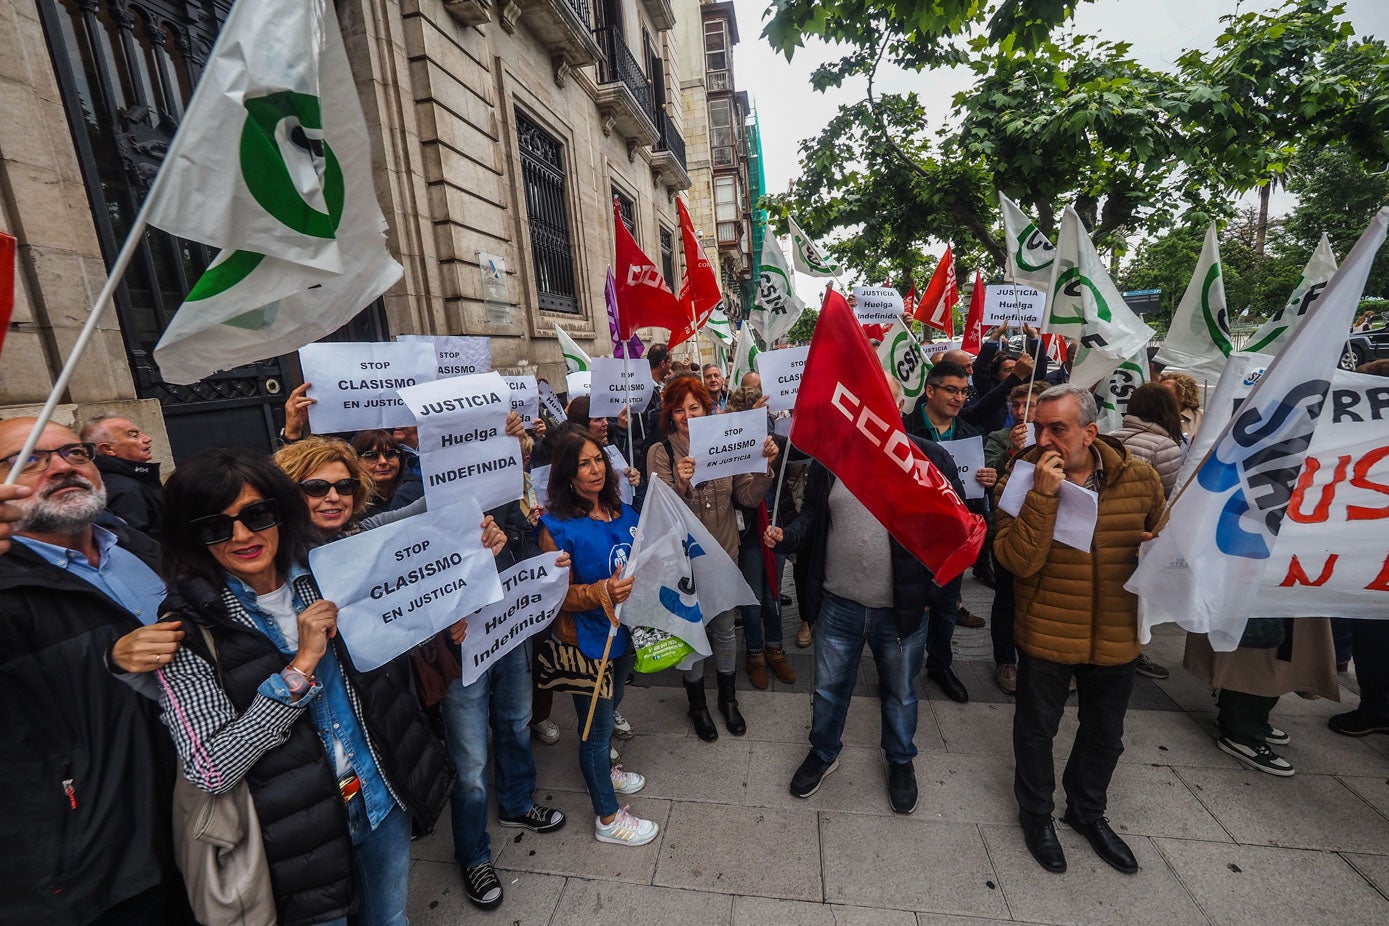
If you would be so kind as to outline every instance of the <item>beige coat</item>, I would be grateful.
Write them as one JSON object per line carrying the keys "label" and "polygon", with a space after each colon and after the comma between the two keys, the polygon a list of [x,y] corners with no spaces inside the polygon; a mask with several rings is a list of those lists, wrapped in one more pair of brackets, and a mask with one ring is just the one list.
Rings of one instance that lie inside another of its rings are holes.
{"label": "beige coat", "polygon": [[1183,451],[1162,426],[1131,415],[1124,415],[1122,427],[1111,432],[1109,436],[1120,441],[1132,457],[1149,463],[1157,472],[1162,482],[1164,493],[1170,496],[1183,461]]}
{"label": "beige coat", "polygon": [[[672,461],[667,453],[663,442],[657,441],[648,450],[648,471],[652,478],[658,478],[676,491],[728,554],[736,563],[739,553],[739,533],[734,502],[745,507],[755,507],[763,500],[773,484],[772,476],[761,474],[745,474],[717,479],[691,486],[682,495],[676,487]],[[687,456],[689,451],[688,441],[676,433],[668,438],[677,460]]]}
{"label": "beige coat", "polygon": [[1297,691],[1312,692],[1334,701],[1340,701],[1340,688],[1336,673],[1334,644],[1329,618],[1294,619],[1291,661],[1278,660],[1276,648],[1240,648],[1228,653],[1218,653],[1213,651],[1205,634],[1188,633],[1183,664],[1188,670],[1217,689],[1228,689],[1254,695],[1273,697]]}

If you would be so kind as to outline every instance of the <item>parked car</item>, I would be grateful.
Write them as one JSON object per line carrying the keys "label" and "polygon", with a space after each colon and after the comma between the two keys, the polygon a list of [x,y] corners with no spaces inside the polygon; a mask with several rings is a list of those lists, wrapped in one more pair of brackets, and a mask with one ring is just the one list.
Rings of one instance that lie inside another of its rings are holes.
{"label": "parked car", "polygon": [[1389,358],[1389,324],[1382,315],[1370,330],[1352,333],[1347,340],[1339,368],[1354,371],[1359,365],[1375,360]]}

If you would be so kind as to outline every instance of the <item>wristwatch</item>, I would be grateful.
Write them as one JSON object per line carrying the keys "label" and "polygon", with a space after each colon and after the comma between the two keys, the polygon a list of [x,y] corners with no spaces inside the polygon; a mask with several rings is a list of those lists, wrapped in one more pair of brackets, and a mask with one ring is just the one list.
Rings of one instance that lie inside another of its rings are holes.
{"label": "wristwatch", "polygon": [[293,697],[297,697],[308,691],[313,686],[313,679],[291,664],[281,671],[281,676]]}

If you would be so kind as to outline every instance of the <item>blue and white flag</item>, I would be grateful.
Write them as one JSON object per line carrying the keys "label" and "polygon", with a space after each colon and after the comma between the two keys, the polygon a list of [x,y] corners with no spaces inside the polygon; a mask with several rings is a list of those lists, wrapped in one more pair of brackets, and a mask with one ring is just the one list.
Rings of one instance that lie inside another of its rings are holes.
{"label": "blue and white flag", "polygon": [[1167,528],[1141,550],[1139,566],[1125,587],[1140,598],[1140,641],[1148,640],[1151,626],[1172,621],[1192,632],[1208,633],[1215,651],[1235,650],[1257,600],[1250,592],[1264,580],[1285,515],[1331,391],[1331,382],[1373,261],[1389,229],[1389,207],[1381,209],[1286,346],[1260,378],[1170,508]]}
{"label": "blue and white flag", "polygon": [[739,605],[758,604],[758,600],[736,564],[683,501],[662,480],[652,478],[642,510],[632,553],[622,574],[635,579],[631,596],[617,609],[621,623],[634,627],[652,627],[666,632],[688,643],[699,656],[709,656],[712,651],[703,626],[712,618]]}

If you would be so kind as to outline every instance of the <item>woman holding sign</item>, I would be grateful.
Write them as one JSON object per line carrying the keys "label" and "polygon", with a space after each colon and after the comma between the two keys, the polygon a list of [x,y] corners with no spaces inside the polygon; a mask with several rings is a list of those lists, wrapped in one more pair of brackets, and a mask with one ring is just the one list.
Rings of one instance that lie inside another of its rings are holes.
{"label": "woman holding sign", "polygon": [[[713,402],[702,380],[684,376],[669,383],[662,395],[661,426],[668,437],[652,445],[648,453],[648,473],[672,487],[736,563],[739,559],[739,518],[734,505],[756,508],[773,485],[770,465],[779,453],[773,437],[768,435],[761,450],[770,467],[766,474],[743,474],[692,484],[696,462],[690,455],[689,419],[713,414]],[[712,617],[706,625],[718,678],[718,705],[731,735],[742,735],[747,729],[736,699],[736,645],[734,626],[735,608]],[[702,659],[684,672],[684,682],[689,704],[688,713],[699,739],[712,743],[719,735],[708,711],[704,691],[704,665]]]}
{"label": "woman holding sign", "polygon": [[200,790],[224,795],[245,781],[257,813],[279,924],[344,923],[352,910],[363,924],[404,924],[412,818],[428,830],[448,797],[450,778],[444,745],[430,733],[413,691],[407,656],[368,673],[357,672],[336,631],[337,605],[321,599],[305,562],[316,535],[301,488],[270,462],[235,451],[214,451],[180,467],[165,486],[166,524],[161,570],[170,592],[160,612],[192,629],[170,662],[157,670],[162,717],[174,740],[185,778]]}
{"label": "woman holding sign", "polygon": [[[540,547],[544,552],[563,551],[570,553],[570,586],[561,612],[552,625],[552,637],[547,641],[549,673],[542,669],[539,682],[543,687],[574,692],[575,709],[583,729],[597,686],[598,696],[587,738],[581,741],[579,759],[595,814],[595,837],[602,842],[633,846],[647,845],[659,832],[659,825],[619,808],[616,795],[637,793],[646,785],[644,777],[609,762],[615,707],[621,700],[626,676],[633,662],[630,632],[619,624],[612,608],[629,598],[634,580],[620,576],[630,554],[639,519],[636,511],[620,501],[617,474],[600,446],[585,433],[566,433],[555,444],[548,486],[548,508],[541,518]],[[612,661],[603,671],[605,658]]]}

